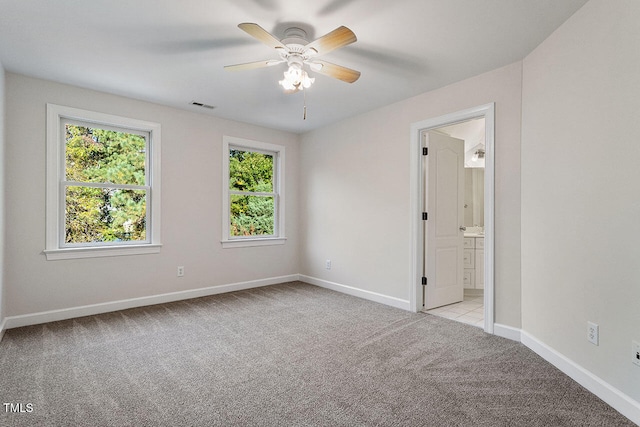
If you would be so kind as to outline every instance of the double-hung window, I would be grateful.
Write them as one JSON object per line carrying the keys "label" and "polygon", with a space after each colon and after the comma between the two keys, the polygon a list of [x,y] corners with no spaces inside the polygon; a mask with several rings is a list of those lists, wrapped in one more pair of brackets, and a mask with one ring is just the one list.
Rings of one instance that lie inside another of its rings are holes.
{"label": "double-hung window", "polygon": [[284,174],[285,146],[225,136],[223,140],[223,236],[222,243],[224,248],[235,247],[283,244],[285,240],[284,231]]}
{"label": "double-hung window", "polygon": [[152,253],[159,253],[160,243],[160,124],[55,105],[47,104],[47,229],[45,253],[48,259],[62,259]]}

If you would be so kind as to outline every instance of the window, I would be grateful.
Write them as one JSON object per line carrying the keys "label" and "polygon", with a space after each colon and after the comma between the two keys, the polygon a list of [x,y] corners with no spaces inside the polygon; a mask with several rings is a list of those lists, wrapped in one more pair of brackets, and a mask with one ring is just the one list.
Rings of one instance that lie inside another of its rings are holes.
{"label": "window", "polygon": [[277,145],[225,136],[223,140],[223,248],[283,244],[285,240],[284,233],[284,173],[285,147]]}
{"label": "window", "polygon": [[55,105],[47,104],[47,229],[45,254],[48,260],[153,253],[158,253],[160,248],[160,125],[158,124]]}

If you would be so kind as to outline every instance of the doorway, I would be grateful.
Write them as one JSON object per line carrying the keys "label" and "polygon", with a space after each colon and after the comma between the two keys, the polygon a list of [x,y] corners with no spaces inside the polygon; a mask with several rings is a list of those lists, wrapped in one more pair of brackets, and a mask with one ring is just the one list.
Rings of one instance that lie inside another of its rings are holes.
{"label": "doorway", "polygon": [[[484,326],[485,332],[493,333],[494,320],[494,226],[493,221],[494,199],[494,103],[415,123],[411,126],[411,200],[412,222],[412,277],[410,302],[412,311],[420,311],[429,303],[428,298],[432,298],[433,292],[427,292],[429,286],[435,286],[433,282],[429,283],[429,271],[423,267],[423,261],[433,256],[433,249],[424,243],[430,241],[425,238],[428,228],[433,225],[428,223],[432,213],[437,208],[433,199],[428,198],[428,163],[424,161],[425,134],[440,129],[441,133],[446,133],[452,126],[478,119],[484,119],[483,151],[480,151],[480,140],[471,138],[464,151],[473,156],[477,152],[478,156],[469,160],[478,166],[478,160],[484,153],[484,175],[482,184],[476,183],[482,187],[484,206],[473,212],[467,208],[464,213],[469,225],[470,231],[482,236],[483,253],[481,265],[474,265],[474,276],[473,285],[479,284],[484,288],[482,297]],[[470,268],[465,270],[466,288],[470,288]],[[458,237],[462,239],[464,234],[460,233]],[[470,251],[464,251],[465,256]]]}
{"label": "doorway", "polygon": [[[437,162],[435,157],[425,156],[423,163],[429,161],[429,175],[435,175],[431,169],[445,166],[448,170],[437,173],[438,179],[426,179],[425,186],[430,197],[434,198],[435,203],[428,202],[450,220],[456,219],[455,223],[451,223],[450,232],[455,240],[455,251],[458,255],[458,265],[448,265],[437,261],[442,256],[438,256],[436,251],[441,245],[441,233],[428,232],[441,228],[438,216],[427,224],[426,247],[431,249],[425,252],[425,263],[430,262],[429,277],[435,280],[434,286],[425,286],[425,303],[424,312],[479,327],[484,327],[484,206],[485,122],[484,118],[476,118],[468,121],[423,132],[429,145],[429,154],[435,153],[439,140],[443,140],[445,148],[455,150],[458,145],[462,146],[459,164],[448,165],[442,162]],[[437,194],[443,178],[459,176],[463,175],[457,183],[458,189],[450,184],[445,196],[434,197],[433,193]],[[445,277],[457,278],[448,299],[439,297],[445,284],[441,279],[443,270]]]}

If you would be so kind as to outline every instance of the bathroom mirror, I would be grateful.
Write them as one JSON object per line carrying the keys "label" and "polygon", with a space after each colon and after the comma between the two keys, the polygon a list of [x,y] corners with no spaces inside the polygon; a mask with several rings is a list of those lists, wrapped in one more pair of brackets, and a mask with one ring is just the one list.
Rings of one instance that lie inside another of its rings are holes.
{"label": "bathroom mirror", "polygon": [[465,179],[464,222],[466,227],[484,227],[484,168],[465,168]]}

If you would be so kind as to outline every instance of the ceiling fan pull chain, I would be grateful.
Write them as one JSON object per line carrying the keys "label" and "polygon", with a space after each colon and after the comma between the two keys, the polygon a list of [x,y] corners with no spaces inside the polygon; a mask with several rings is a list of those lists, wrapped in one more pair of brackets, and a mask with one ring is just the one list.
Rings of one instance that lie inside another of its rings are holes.
{"label": "ceiling fan pull chain", "polygon": [[306,105],[306,92],[305,90],[301,91],[303,92],[303,120],[306,120],[306,110],[307,112]]}

